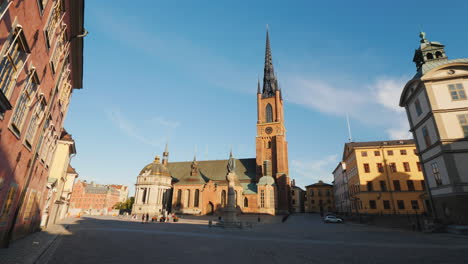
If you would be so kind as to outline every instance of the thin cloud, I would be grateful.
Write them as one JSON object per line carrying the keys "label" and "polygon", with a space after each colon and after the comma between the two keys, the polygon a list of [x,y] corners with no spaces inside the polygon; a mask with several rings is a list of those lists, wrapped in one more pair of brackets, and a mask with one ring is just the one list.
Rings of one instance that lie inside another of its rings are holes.
{"label": "thin cloud", "polygon": [[379,77],[372,83],[359,86],[353,85],[346,86],[345,88],[335,86],[330,83],[319,78],[315,78],[305,77],[304,75],[290,74],[285,79],[288,88],[288,92],[286,98],[290,102],[304,106],[323,113],[344,117],[348,114],[352,118],[366,124],[379,127],[386,132],[389,137],[393,138],[397,136],[404,138],[408,138],[408,133],[403,133],[409,131],[409,125],[401,120],[407,119],[403,108],[399,107],[398,103],[400,94],[404,86],[405,77],[397,78]]}
{"label": "thin cloud", "polygon": [[338,162],[338,154],[325,156],[323,159],[313,160],[291,160],[291,171],[290,175],[291,179],[295,179],[296,185],[304,187],[304,186],[315,183],[321,180],[325,182],[330,183],[333,181],[332,172],[328,169],[339,163]]}

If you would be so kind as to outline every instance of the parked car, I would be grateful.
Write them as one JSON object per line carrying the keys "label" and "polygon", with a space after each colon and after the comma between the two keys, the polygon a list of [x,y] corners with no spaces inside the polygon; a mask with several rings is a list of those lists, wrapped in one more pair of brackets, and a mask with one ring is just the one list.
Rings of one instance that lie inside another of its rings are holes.
{"label": "parked car", "polygon": [[327,223],[342,223],[343,221],[342,219],[337,217],[333,215],[328,215],[324,218],[324,222]]}

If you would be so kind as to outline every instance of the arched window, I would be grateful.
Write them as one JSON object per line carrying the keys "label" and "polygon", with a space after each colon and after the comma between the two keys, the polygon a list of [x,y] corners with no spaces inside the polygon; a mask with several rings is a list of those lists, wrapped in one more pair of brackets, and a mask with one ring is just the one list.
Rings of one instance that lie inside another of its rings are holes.
{"label": "arched window", "polygon": [[179,206],[181,205],[182,192],[183,191],[179,189],[177,193],[177,201],[176,205]]}
{"label": "arched window", "polygon": [[426,57],[428,58],[426,59],[430,59],[429,60],[434,58],[432,53],[427,53]]}
{"label": "arched window", "polygon": [[190,190],[188,190],[186,191],[187,195],[186,202],[186,206],[184,207],[190,207]]}
{"label": "arched window", "polygon": [[438,50],[435,54],[436,58],[441,58],[443,56],[441,52],[439,51]]}
{"label": "arched window", "polygon": [[266,122],[268,123],[273,122],[273,113],[272,106],[269,104],[267,104],[266,109]]}
{"label": "arched window", "polygon": [[226,205],[226,192],[224,189],[221,194],[221,204],[224,208]]}
{"label": "arched window", "polygon": [[247,209],[248,205],[248,200],[245,196],[244,201],[244,207],[246,207]]}
{"label": "arched window", "polygon": [[197,188],[195,191],[194,203],[194,207],[199,207],[199,191]]}

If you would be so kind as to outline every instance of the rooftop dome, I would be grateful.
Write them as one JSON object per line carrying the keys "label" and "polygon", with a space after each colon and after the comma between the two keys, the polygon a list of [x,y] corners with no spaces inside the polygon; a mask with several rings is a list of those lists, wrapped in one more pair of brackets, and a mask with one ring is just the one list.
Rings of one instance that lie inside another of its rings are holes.
{"label": "rooftop dome", "polygon": [[156,175],[170,176],[169,172],[166,166],[162,164],[161,164],[159,156],[156,156],[154,161],[151,163],[145,166],[141,171],[139,175],[143,175],[147,176]]}

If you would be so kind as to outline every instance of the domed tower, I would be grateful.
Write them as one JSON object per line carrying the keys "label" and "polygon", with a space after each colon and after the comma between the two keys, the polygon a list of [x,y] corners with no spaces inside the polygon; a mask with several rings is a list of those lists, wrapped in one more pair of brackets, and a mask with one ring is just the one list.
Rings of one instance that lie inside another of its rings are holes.
{"label": "domed tower", "polygon": [[135,201],[133,206],[132,213],[137,215],[148,214],[151,216],[156,216],[164,213],[164,211],[170,211],[172,192],[172,178],[166,165],[162,163],[159,156],[156,156],[153,162],[145,166],[141,171],[137,179],[135,195]]}

